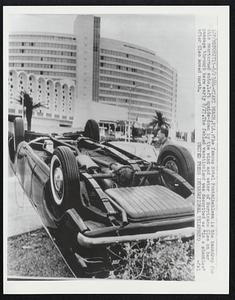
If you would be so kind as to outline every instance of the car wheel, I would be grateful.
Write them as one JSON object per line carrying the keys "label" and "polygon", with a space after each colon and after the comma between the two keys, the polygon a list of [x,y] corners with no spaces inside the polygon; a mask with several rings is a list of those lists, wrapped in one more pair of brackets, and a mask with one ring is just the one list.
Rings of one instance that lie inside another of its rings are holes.
{"label": "car wheel", "polygon": [[59,219],[68,209],[72,208],[76,208],[76,203],[78,203],[80,198],[80,181],[79,170],[76,159],[72,151],[68,147],[64,146],[60,146],[54,150],[53,155],[51,160],[50,173],[50,185],[52,196],[51,204],[54,216]]}
{"label": "car wheel", "polygon": [[17,150],[17,148],[20,142],[22,142],[24,139],[24,133],[25,135],[24,126],[24,122],[22,118],[16,118],[14,121],[14,148],[16,152]]}
{"label": "car wheel", "polygon": [[84,131],[84,136],[88,137],[98,142],[100,141],[100,136],[99,127],[98,123],[94,120],[93,119],[89,119],[86,123]]}
{"label": "car wheel", "polygon": [[[195,165],[193,157],[187,149],[181,146],[171,144],[165,146],[160,153],[158,159],[158,164],[167,168],[177,173],[182,176],[185,180],[193,186],[194,186],[194,177]],[[170,175],[164,175],[163,180],[164,184],[172,186],[173,183],[169,180]]]}

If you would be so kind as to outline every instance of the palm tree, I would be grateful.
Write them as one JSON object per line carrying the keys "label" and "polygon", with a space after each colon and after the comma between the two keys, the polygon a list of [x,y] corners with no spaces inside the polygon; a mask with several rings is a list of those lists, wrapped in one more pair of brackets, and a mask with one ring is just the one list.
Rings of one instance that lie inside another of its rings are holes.
{"label": "palm tree", "polygon": [[31,131],[31,123],[33,110],[38,108],[40,107],[44,107],[48,108],[45,105],[40,102],[39,102],[36,104],[33,103],[33,99],[27,92],[23,91],[20,95],[20,99],[15,99],[22,105],[26,108],[25,115],[26,113],[27,126],[27,130],[30,131]]}
{"label": "palm tree", "polygon": [[153,129],[157,130],[156,131],[156,136],[158,132],[161,128],[163,126],[167,128],[171,127],[170,126],[169,122],[167,120],[163,115],[163,113],[159,111],[155,111],[156,113],[156,115],[152,118],[154,119],[150,122],[149,126],[153,126]]}

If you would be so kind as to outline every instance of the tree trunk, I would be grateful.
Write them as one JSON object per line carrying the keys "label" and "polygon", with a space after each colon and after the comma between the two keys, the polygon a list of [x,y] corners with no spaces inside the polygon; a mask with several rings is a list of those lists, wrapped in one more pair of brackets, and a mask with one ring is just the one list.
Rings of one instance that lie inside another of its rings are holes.
{"label": "tree trunk", "polygon": [[27,126],[27,130],[30,131],[31,131],[31,126],[32,114],[32,110],[30,109],[26,109],[26,114]]}

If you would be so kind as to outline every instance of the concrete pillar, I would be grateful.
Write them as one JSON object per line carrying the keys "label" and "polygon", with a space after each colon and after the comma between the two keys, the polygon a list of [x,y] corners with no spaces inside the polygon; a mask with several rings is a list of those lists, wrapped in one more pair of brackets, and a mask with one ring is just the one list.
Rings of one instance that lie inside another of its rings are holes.
{"label": "concrete pillar", "polygon": [[77,66],[75,99],[74,112],[74,121],[73,126],[76,127],[84,126],[86,121],[89,117],[89,109],[92,105],[92,101],[98,101],[99,79],[99,55],[100,33],[100,18],[95,17],[91,15],[79,15],[74,22],[74,35],[76,36],[77,52]]}

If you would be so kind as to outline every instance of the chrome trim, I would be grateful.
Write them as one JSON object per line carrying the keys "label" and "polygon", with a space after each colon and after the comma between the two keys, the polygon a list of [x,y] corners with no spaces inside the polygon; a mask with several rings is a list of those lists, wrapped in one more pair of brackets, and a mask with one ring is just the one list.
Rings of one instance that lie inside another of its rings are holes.
{"label": "chrome trim", "polygon": [[102,237],[88,237],[82,234],[83,233],[78,233],[77,238],[79,245],[89,248],[95,246],[112,244],[125,242],[138,241],[150,239],[159,239],[172,240],[180,238],[190,238],[194,236],[195,232],[195,228],[193,227],[186,227],[188,228],[184,228],[172,230],[159,231],[159,232],[145,234],[127,235],[122,236]]}

